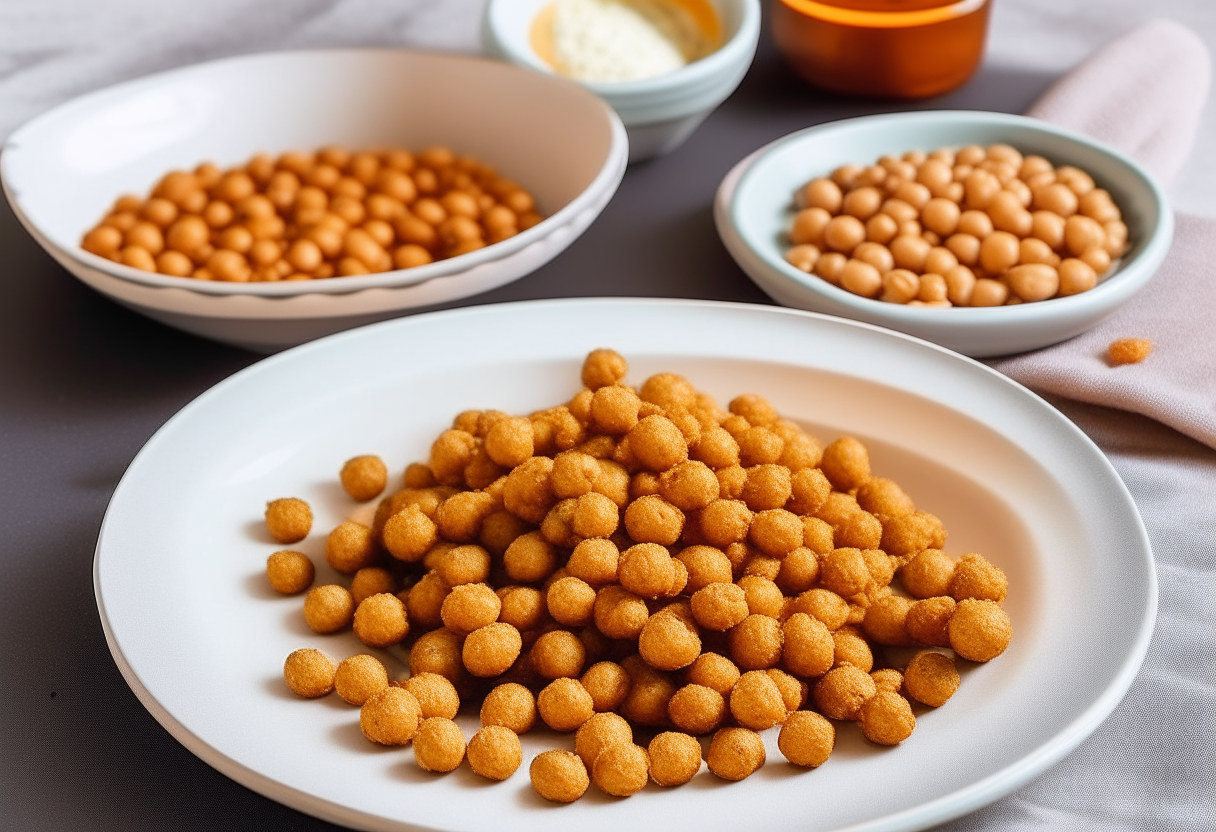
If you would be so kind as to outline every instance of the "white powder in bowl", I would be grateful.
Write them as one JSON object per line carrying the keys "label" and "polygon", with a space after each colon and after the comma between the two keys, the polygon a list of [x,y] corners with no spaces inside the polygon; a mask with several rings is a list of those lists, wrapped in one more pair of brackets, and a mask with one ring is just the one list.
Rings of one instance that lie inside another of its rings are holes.
{"label": "white powder in bowl", "polygon": [[592,82],[618,82],[644,79],[673,71],[706,54],[716,47],[687,10],[667,0],[557,0],[551,7],[551,61],[559,73],[576,80]]}

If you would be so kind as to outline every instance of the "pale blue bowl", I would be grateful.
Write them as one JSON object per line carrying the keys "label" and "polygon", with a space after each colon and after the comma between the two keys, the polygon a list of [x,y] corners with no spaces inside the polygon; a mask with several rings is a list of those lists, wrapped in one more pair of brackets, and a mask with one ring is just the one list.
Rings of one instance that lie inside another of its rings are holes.
{"label": "pale blue bowl", "polygon": [[[1040,348],[1069,339],[1095,326],[1145,285],[1160,266],[1172,242],[1174,219],[1162,187],[1144,168],[1118,151],[1079,134],[1029,117],[977,111],[927,111],[864,117],[826,124],[794,133],[765,146],[738,164],[721,183],[715,202],[715,221],[725,246],[743,270],[764,291],[783,305],[864,321],[914,335],[974,357],[1004,355]],[[1007,143],[1027,154],[1040,154],[1057,165],[1073,165],[1087,172],[1113,196],[1129,229],[1130,249],[1094,289],[1074,296],[1035,303],[991,308],[923,308],[882,302],[855,295],[790,265],[783,259],[794,209],[793,194],[801,185],[846,163],[872,164],[883,155],[969,144]]]}
{"label": "pale blue bowl", "polygon": [[[629,162],[662,156],[682,144],[715,108],[735,90],[750,67],[758,43],[761,14],[759,0],[710,0],[722,21],[724,42],[718,50],[676,71],[639,81],[581,84],[608,102],[622,119],[629,141]],[[535,16],[553,0],[489,0],[482,19],[482,45],[488,55],[548,74],[556,73],[531,47],[530,32]]]}

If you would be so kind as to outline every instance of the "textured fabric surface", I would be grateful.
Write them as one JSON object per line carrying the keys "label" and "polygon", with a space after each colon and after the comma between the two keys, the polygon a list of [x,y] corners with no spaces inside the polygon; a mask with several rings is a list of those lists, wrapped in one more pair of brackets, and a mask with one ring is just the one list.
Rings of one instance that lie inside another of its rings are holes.
{"label": "textured fabric surface", "polygon": [[[1213,445],[1211,398],[1216,382],[1212,345],[1189,339],[1188,333],[1211,333],[1216,303],[1203,251],[1216,251],[1211,223],[1185,218],[1179,222],[1179,243],[1162,272],[1110,326],[1069,342],[1077,352],[1046,363],[1033,354],[1007,361],[1000,368],[1042,391],[1104,449],[1138,503],[1154,549],[1160,588],[1159,619],[1145,664],[1124,700],[1097,731],[1061,762],[1009,796],[946,826],[952,832],[1051,830],[1200,830],[1216,828],[1216,486],[1216,451],[1170,428],[1207,424],[1199,437]],[[239,788],[194,759],[143,712],[120,683],[94,686],[115,676],[85,584],[6,550],[8,583],[32,599],[0,609],[0,685],[5,735],[0,738],[0,814],[24,829],[323,829],[330,825],[284,810]],[[0,138],[45,109],[101,86],[206,59],[258,51],[328,46],[397,45],[475,52],[482,0],[221,0],[193,4],[140,0],[6,0],[0,4]],[[1150,18],[1165,16],[1184,22],[1211,49],[1216,48],[1216,3],[1199,0],[1064,2],[1057,0],[995,0],[987,64],[1015,78],[1057,76]],[[6,532],[40,541],[41,551],[58,554],[71,540],[92,535],[111,486],[136,449],[105,435],[81,464],[61,459],[0,427],[0,460],[19,450],[53,473],[35,497],[51,510],[21,517]],[[130,403],[93,388],[101,368],[87,364],[63,369],[63,379],[24,378],[20,391],[0,387],[0,414],[23,412],[61,432],[64,445],[87,426],[117,431],[131,419]],[[1216,106],[1206,108],[1198,118],[1197,150],[1184,162],[1172,192],[1181,210],[1216,218]],[[196,392],[174,388],[166,381],[180,361],[207,367],[217,345],[182,341],[170,357],[118,352],[129,363],[146,405],[178,406]],[[107,331],[87,322],[106,315],[105,304],[80,292],[69,310],[30,306],[22,313],[68,322],[99,343],[80,346],[64,333],[62,355],[112,356]],[[1144,335],[1158,341],[1157,359],[1190,349],[1192,362],[1176,362],[1167,390],[1160,383],[1161,360],[1108,373],[1099,356],[1114,335]],[[32,646],[46,641],[71,644],[64,653],[17,665],[14,642]],[[29,258],[0,264],[0,277],[12,280],[15,268],[45,268]],[[73,392],[93,410],[67,418],[63,399]],[[90,513],[59,516],[69,501],[87,502]],[[707,212],[686,218],[688,223],[711,223]],[[42,297],[29,290],[9,303]],[[1149,99],[1156,117],[1172,115]]]}
{"label": "textured fabric surface", "polygon": [[[1143,291],[1094,329],[1062,344],[991,364],[1035,390],[1144,414],[1216,448],[1216,221],[1178,214],[1175,239],[1165,263]],[[1193,147],[1210,87],[1211,62],[1207,47],[1193,32],[1173,21],[1156,20],[1143,24],[1097,52],[1047,91],[1027,114],[1088,134],[1129,154],[1168,185],[1184,167]],[[1107,347],[1115,340],[1128,337],[1147,338],[1154,342],[1154,354],[1138,365],[1111,366],[1106,359]]]}

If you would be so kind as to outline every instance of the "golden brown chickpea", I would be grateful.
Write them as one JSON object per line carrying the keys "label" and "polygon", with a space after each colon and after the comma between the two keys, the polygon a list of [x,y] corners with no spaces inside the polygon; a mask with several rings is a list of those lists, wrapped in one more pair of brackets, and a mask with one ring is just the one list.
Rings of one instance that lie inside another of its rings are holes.
{"label": "golden brown chickpea", "polygon": [[295,498],[282,498],[268,502],[265,513],[265,519],[268,532],[275,541],[281,543],[295,543],[307,536],[311,528],[312,520],[311,509],[305,501]]}
{"label": "golden brown chickpea", "polygon": [[631,679],[621,666],[612,662],[602,661],[591,666],[581,677],[580,682],[592,698],[594,710],[598,713],[616,710],[627,697],[632,684]]}
{"label": "golden brown chickpea", "polygon": [[550,680],[578,677],[586,660],[586,648],[576,634],[565,630],[553,630],[542,635],[536,640],[529,654],[530,664],[541,677]]}
{"label": "golden brown chickpea", "polygon": [[466,748],[465,740],[460,728],[453,720],[441,717],[431,717],[422,719],[413,738],[415,760],[421,769],[428,772],[446,773],[455,770],[464,759]]}
{"label": "golden brown chickpea", "polygon": [[441,625],[441,610],[443,601],[451,590],[450,586],[436,573],[432,571],[427,573],[410,588],[406,598],[408,619],[422,628],[433,628]]}
{"label": "golden brown chickpea", "polygon": [[319,633],[333,633],[346,627],[352,622],[355,606],[351,595],[346,588],[332,584],[312,588],[305,598],[303,609],[305,621],[312,630]]}
{"label": "golden brown chickpea", "polygon": [[864,297],[875,298],[881,293],[883,286],[883,279],[878,269],[868,263],[854,259],[849,259],[840,275],[840,286],[850,292]]}
{"label": "golden brown chickpea", "polygon": [[858,719],[862,704],[877,692],[873,679],[865,672],[851,665],[845,664],[829,670],[814,687],[813,696],[817,709],[830,719],[851,720]]}
{"label": "golden brown chickpea", "polygon": [[920,277],[908,269],[893,269],[884,274],[882,278],[882,290],[878,298],[884,302],[895,303],[906,303],[916,298],[920,288]]}
{"label": "golden brown chickpea", "polygon": [[932,646],[949,647],[948,623],[956,605],[954,599],[948,596],[939,596],[916,601],[910,608],[905,620],[905,627],[910,638],[916,643]]}
{"label": "golden brown chickpea", "polygon": [[883,194],[878,188],[870,186],[854,189],[844,195],[841,209],[844,215],[852,216],[864,222],[879,211],[884,198]]}
{"label": "golden brown chickpea", "polygon": [[828,252],[821,255],[816,262],[813,270],[814,274],[835,285],[839,285],[840,277],[848,258],[839,252]]}
{"label": "golden brown chickpea", "polygon": [[604,712],[594,714],[579,727],[575,735],[574,746],[575,752],[590,769],[598,756],[608,748],[615,745],[628,745],[633,743],[633,730],[626,720],[615,713]]}
{"label": "golden brown chickpea", "polygon": [[479,677],[491,677],[500,675],[508,670],[518,658],[522,650],[522,638],[518,629],[502,621],[488,624],[469,633],[461,649],[461,659],[465,668],[472,674]]}
{"label": "golden brown chickpea", "polygon": [[819,207],[812,207],[800,211],[796,214],[791,227],[790,236],[792,242],[796,245],[812,245],[818,248],[822,248],[824,244],[824,233],[833,216],[827,211]]}
{"label": "golden brown chickpea", "polygon": [[[860,243],[866,240],[866,231],[862,220],[850,215],[841,215],[832,218],[823,229],[823,241],[826,246],[834,251],[849,255]],[[810,240],[805,242],[815,242]]]}
{"label": "golden brown chickpea", "polygon": [[572,752],[557,750],[544,751],[532,760],[529,773],[534,790],[542,797],[555,803],[572,803],[584,794],[590,783],[586,767],[580,758]]}
{"label": "golden brown chickpea", "polygon": [[744,590],[750,614],[764,615],[773,618],[779,618],[782,606],[782,596],[781,591],[776,585],[773,578],[755,574],[750,574],[740,578],[737,585]]}
{"label": "golden brown chickpea", "polygon": [[859,720],[862,732],[866,739],[877,744],[890,746],[897,745],[911,735],[915,727],[916,721],[909,702],[897,693],[892,691],[882,690],[864,702],[859,711]]}
{"label": "golden brown chickpea", "polygon": [[800,518],[791,512],[779,508],[761,511],[757,513],[749,529],[749,540],[764,554],[774,557],[783,557],[802,544],[803,538],[803,524]]}
{"label": "golden brown chickpea", "polygon": [[775,582],[782,592],[790,596],[796,595],[813,587],[818,580],[820,569],[819,557],[814,551],[804,546],[798,546],[783,558]]}
{"label": "golden brown chickpea", "polygon": [[495,622],[501,609],[501,602],[497,594],[485,583],[469,583],[453,587],[444,599],[441,608],[440,615],[444,625],[450,629],[459,633],[470,633]]}
{"label": "golden brown chickpea", "polygon": [[383,491],[387,482],[387,468],[379,457],[372,455],[364,455],[349,459],[343,466],[340,473],[340,481],[345,491],[353,498],[361,502],[371,500]]}
{"label": "golden brown chickpea", "polygon": [[562,732],[574,732],[594,714],[592,698],[575,678],[561,677],[553,680],[542,690],[537,698],[537,707],[541,718],[551,729]]}
{"label": "golden brown chickpea", "polygon": [[415,736],[421,716],[419,706],[412,694],[402,688],[389,686],[366,701],[360,711],[360,728],[366,738],[378,744],[395,746],[408,744]]}
{"label": "golden brown chickpea", "polygon": [[803,207],[812,207],[824,209],[830,214],[834,214],[840,211],[843,200],[842,188],[830,179],[824,178],[817,178],[806,184],[796,195],[799,202]]}
{"label": "golden brown chickpea", "polygon": [[488,779],[499,781],[509,778],[518,768],[522,761],[522,747],[516,733],[502,726],[489,725],[480,729],[469,742],[466,753],[472,770],[477,774]]}
{"label": "golden brown chickpea", "polygon": [[765,672],[757,670],[743,673],[731,693],[729,703],[730,712],[737,722],[744,727],[759,731],[772,727],[785,721],[787,714],[784,698],[773,679]]}
{"label": "golden brown chickpea", "polygon": [[957,601],[969,598],[999,602],[1005,599],[1008,588],[1008,583],[1005,573],[981,555],[973,553],[963,555],[955,566],[949,585],[949,594]]}
{"label": "golden brown chickpea", "polygon": [[662,732],[654,737],[648,746],[651,779],[659,786],[673,786],[682,785],[692,779],[700,769],[702,761],[700,744],[690,735],[677,732]]}
{"label": "golden brown chickpea", "polygon": [[986,278],[978,278],[973,285],[970,301],[970,305],[976,307],[985,307],[1000,306],[1004,304],[1010,295],[1008,289],[1003,282]]}
{"label": "golden brown chickpea", "polygon": [[266,572],[268,581],[272,589],[282,594],[296,594],[308,588],[312,583],[315,573],[315,568],[311,560],[303,553],[287,550],[274,552],[267,560]]}
{"label": "golden brown chickpea", "polygon": [[460,701],[456,689],[449,680],[435,673],[424,672],[410,677],[396,684],[411,692],[419,702],[422,717],[427,718],[434,717],[455,718],[460,706]]}
{"label": "golden brown chickpea", "polygon": [[546,457],[535,456],[514,468],[507,477],[503,494],[505,508],[527,522],[540,524],[556,500],[551,481],[554,464],[553,460]]}
{"label": "golden brown chickpea", "polygon": [[803,272],[811,273],[821,254],[820,248],[810,244],[800,244],[789,248],[784,255],[786,261]]}
{"label": "golden brown chickpea", "polygon": [[362,568],[374,565],[378,559],[379,553],[370,528],[359,523],[347,521],[335,528],[327,537],[325,545],[325,557],[330,566],[345,574],[353,574]]}
{"label": "golden brown chickpea", "polygon": [[1059,289],[1060,281],[1059,274],[1052,266],[1040,263],[1034,264],[1018,265],[1009,269],[1005,276],[1005,281],[1013,293],[1024,302],[1042,301],[1054,296]]}
{"label": "golden brown chickpea", "polygon": [[338,664],[334,677],[334,687],[341,698],[349,704],[361,707],[368,699],[386,689],[389,685],[388,674],[383,664],[373,656],[361,654],[346,658]]}
{"label": "golden brown chickpea", "polygon": [[906,646],[912,643],[906,627],[906,619],[913,604],[911,600],[900,596],[890,595],[876,600],[866,609],[863,627],[865,634],[875,643],[888,646]]}
{"label": "golden brown chickpea", "polygon": [[287,658],[284,665],[284,680],[290,690],[297,695],[306,698],[316,698],[327,694],[334,689],[335,668],[331,660],[318,650],[311,648],[304,648],[293,651]]}
{"label": "golden brown chickpea", "polygon": [[706,762],[711,772],[722,779],[733,781],[743,780],[764,764],[766,756],[763,740],[758,733],[744,728],[724,728],[715,733],[706,756]]}
{"label": "golden brown chickpea", "polygon": [[601,790],[615,797],[628,797],[641,790],[648,783],[650,762],[647,750],[631,743],[611,745],[603,750],[595,760],[592,770],[592,780]]}
{"label": "golden brown chickpea", "polygon": [[409,624],[404,603],[395,595],[388,593],[381,593],[366,598],[356,607],[353,618],[353,628],[356,635],[363,643],[373,647],[386,647],[401,642],[409,632]]}
{"label": "golden brown chickpea", "polygon": [[397,580],[391,573],[381,567],[366,567],[356,572],[351,581],[350,591],[356,606],[369,596],[382,593],[395,593],[397,589]]}
{"label": "golden brown chickpea", "polygon": [[744,671],[765,669],[775,666],[781,658],[783,637],[781,625],[776,618],[765,615],[751,614],[728,632],[728,643],[731,659]]}
{"label": "golden brown chickpea", "polygon": [[968,598],[958,602],[948,624],[948,633],[951,647],[960,657],[977,662],[986,662],[1003,653],[1011,640],[1012,628],[1008,614],[994,601]]}
{"label": "golden brown chickpea", "polygon": [[960,676],[951,657],[932,651],[923,651],[914,656],[904,673],[904,688],[909,696],[921,703],[933,707],[940,707],[954,694],[960,683]]}
{"label": "golden brown chickpea", "polygon": [[639,635],[638,649],[641,656],[650,666],[659,670],[673,671],[688,666],[701,654],[701,642],[695,625],[681,616],[665,610],[650,616]]}
{"label": "golden brown chickpea", "polygon": [[807,768],[816,768],[826,762],[834,747],[835,737],[835,729],[832,723],[819,714],[812,711],[798,711],[790,714],[779,733],[778,744],[782,753],[791,764]]}
{"label": "golden brown chickpea", "polygon": [[1007,231],[1002,230],[994,232],[983,240],[981,244],[979,257],[981,266],[990,274],[999,275],[1017,264],[1020,256],[1020,249],[1018,237]]}

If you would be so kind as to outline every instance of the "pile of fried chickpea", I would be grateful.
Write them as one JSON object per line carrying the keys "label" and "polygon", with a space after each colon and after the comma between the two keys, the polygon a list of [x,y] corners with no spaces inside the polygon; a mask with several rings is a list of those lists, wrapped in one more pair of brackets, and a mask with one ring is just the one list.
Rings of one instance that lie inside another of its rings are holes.
{"label": "pile of fried chickpea", "polygon": [[1070,296],[1092,289],[1128,247],[1128,229],[1110,193],[1096,186],[1092,176],[1073,166],[1054,167],[1044,156],[1025,155],[1007,144],[885,156],[872,166],[846,165],[799,188],[785,259],[792,265],[857,295],[887,302],[932,307],[1009,305]]}
{"label": "pile of fried chickpea", "polygon": [[[703,766],[701,737],[711,737],[703,758],[713,775],[741,781],[766,761],[761,731],[779,726],[778,748],[792,764],[813,769],[828,759],[839,723],[856,722],[868,741],[890,747],[910,737],[916,708],[943,706],[961,683],[955,657],[983,663],[1003,653],[1011,638],[1006,575],[978,553],[952,557],[943,552],[947,532],[938,517],[918,509],[899,484],[871,473],[867,448],[852,436],[823,445],[757,395],[739,395],[724,409],[678,374],[655,374],[636,389],[624,383],[627,361],[611,349],[590,352],[582,368],[583,388],[566,404],[520,417],[493,410],[463,412],[433,443],[429,462],[408,465],[403,488],[366,505],[366,522],[347,520],[327,534],[325,561],[351,582],[313,586],[315,569],[306,554],[286,549],[269,556],[266,576],[279,593],[304,593],[303,618],[317,634],[351,629],[370,648],[406,647],[410,677],[394,683],[380,659],[353,655],[337,665],[315,647],[294,651],[283,668],[287,685],[303,697],[337,694],[360,709],[360,726],[369,740],[388,745],[412,744],[421,768],[449,772],[467,758],[474,773],[505,780],[523,763],[519,737],[541,721],[554,731],[574,733],[573,748],[544,751],[531,762],[531,783],[541,796],[560,803],[575,800],[593,783],[609,795],[629,796],[647,785],[679,786]],[[375,455],[349,459],[339,477],[346,492],[359,502],[380,498],[388,482],[387,466]],[[292,544],[308,535],[313,519],[307,502],[285,497],[267,504],[266,524],[275,541]],[[480,702],[481,728],[467,744],[455,718],[462,703]],[[635,742],[635,727],[652,737],[645,747]]]}
{"label": "pile of fried chickpea", "polygon": [[191,171],[171,171],[156,184],[147,200],[133,195],[121,196],[100,223],[84,235],[81,245],[86,251],[138,269],[180,277],[231,282],[302,280],[369,274],[414,267],[466,253],[509,238],[541,221],[533,197],[517,184],[498,175],[491,166],[438,145],[415,154],[401,148],[356,153],[332,145],[313,152],[286,152],[274,158],[264,153],[226,171],[206,162]]}

